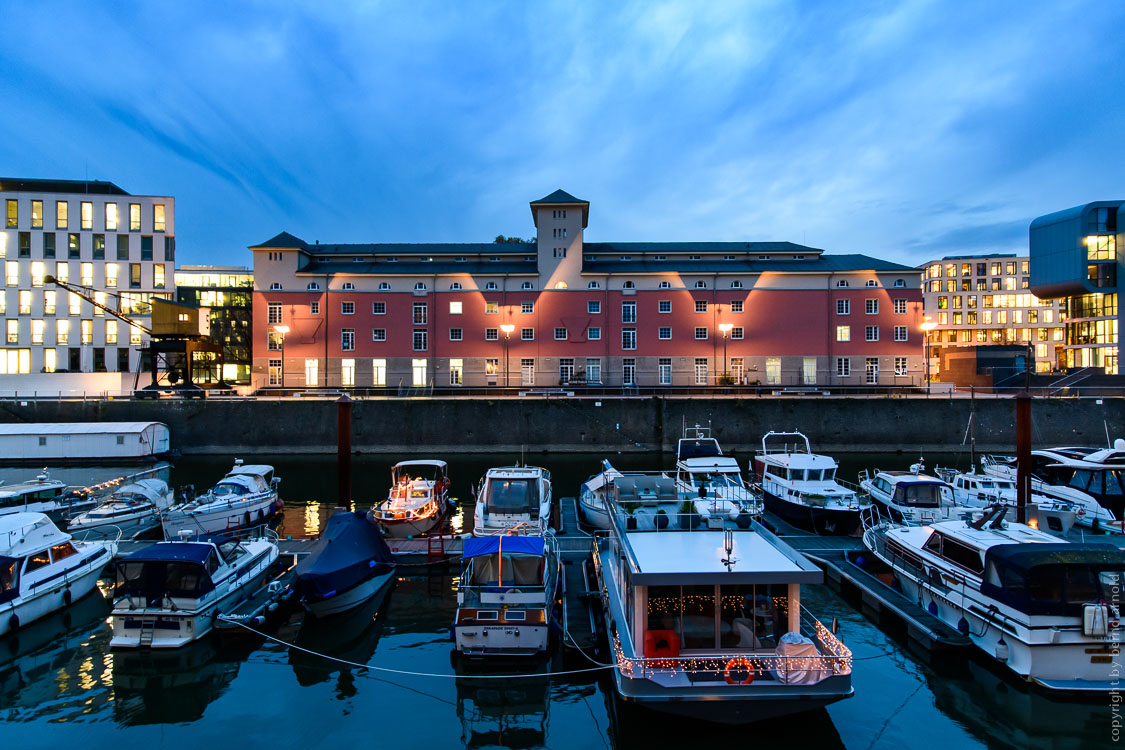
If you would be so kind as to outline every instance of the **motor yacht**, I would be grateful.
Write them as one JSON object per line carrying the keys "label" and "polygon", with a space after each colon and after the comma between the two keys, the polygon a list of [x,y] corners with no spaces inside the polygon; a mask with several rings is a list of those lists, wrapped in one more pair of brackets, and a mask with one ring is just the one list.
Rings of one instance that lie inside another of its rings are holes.
{"label": "motor yacht", "polygon": [[707,515],[728,514],[744,527],[748,527],[752,518],[760,517],[765,508],[761,496],[744,482],[737,460],[733,457],[721,455],[688,455],[682,444],[680,453],[686,456],[677,460],[675,474],[676,485],[679,491],[695,496],[694,502],[707,506]]}
{"label": "motor yacht", "polygon": [[801,584],[821,584],[824,572],[757,522],[744,529],[727,517],[720,524],[700,523],[673,479],[654,473],[638,483],[633,476],[615,480],[609,535],[596,534],[594,558],[614,665],[612,676],[619,699],[660,711],[722,723],[737,724],[816,709],[852,695],[850,650],[801,604]]}
{"label": "motor yacht", "polygon": [[592,475],[581,485],[577,503],[579,518],[583,523],[596,529],[606,530],[610,528],[608,501],[609,491],[612,483],[615,478],[622,476],[621,472],[617,471],[606,458],[602,460],[602,471]]}
{"label": "motor yacht", "polygon": [[900,526],[883,522],[864,530],[864,545],[892,569],[897,588],[942,621],[957,628],[985,653],[1023,679],[1051,690],[1109,692],[1117,683],[1114,659],[1120,639],[1118,604],[1121,588],[1125,583],[1125,552],[1110,544],[1064,542],[1036,528],[1003,520],[1010,507],[998,504],[965,520],[935,522],[926,526]]}
{"label": "motor yacht", "polygon": [[159,479],[141,479],[116,489],[105,502],[71,519],[67,529],[73,533],[84,532],[84,538],[121,535],[126,538],[132,538],[143,532],[160,525],[160,513],[174,504],[174,493],[167,483]]}
{"label": "motor yacht", "polygon": [[0,483],[0,516],[18,513],[41,513],[47,515],[54,523],[65,522],[68,518],[97,506],[98,499],[83,493],[73,491],[63,482],[50,477],[48,469],[44,468],[35,478],[27,481],[10,484]]}
{"label": "motor yacht", "polygon": [[386,499],[371,511],[372,518],[378,523],[384,534],[394,539],[425,534],[439,528],[450,508],[450,480],[448,476],[448,464],[444,461],[426,459],[399,462],[392,467],[392,485]]}
{"label": "motor yacht", "polygon": [[924,474],[924,465],[920,462],[912,465],[910,471],[900,471],[862,470],[859,474],[859,486],[870,498],[874,507],[882,518],[901,524],[920,525],[958,518],[964,509],[956,504],[952,489],[947,483],[935,477]]}
{"label": "motor yacht", "polygon": [[554,534],[543,535],[515,535],[499,534],[488,537],[466,539],[457,596],[458,607],[452,630],[456,651],[468,657],[533,656],[545,652],[549,645],[551,628],[555,626],[557,593],[561,572],[561,560]]}
{"label": "motor yacht", "polygon": [[767,509],[794,526],[825,535],[850,535],[859,527],[861,512],[870,506],[871,500],[855,486],[847,486],[837,478],[838,464],[832,457],[812,453],[808,438],[800,432],[770,432],[762,437],[762,449],[753,459],[753,471],[760,479],[760,485]]}
{"label": "motor yacht", "polygon": [[94,589],[101,572],[116,553],[116,540],[82,542],[59,530],[44,513],[21,512],[0,516],[0,637],[66,606],[90,593]]}
{"label": "motor yacht", "polygon": [[516,533],[538,535],[545,534],[549,527],[552,502],[552,490],[550,473],[543,468],[528,466],[513,466],[488,469],[480,484],[476,496],[473,535],[484,536],[503,533]]}
{"label": "motor yacht", "polygon": [[261,524],[274,515],[282,506],[277,490],[280,479],[273,476],[274,468],[268,465],[244,465],[241,459],[237,459],[233,468],[212,488],[206,493],[166,511],[162,520],[165,539],[179,539],[182,532],[198,535],[228,532]]}
{"label": "motor yacht", "polygon": [[113,599],[111,648],[176,648],[201,638],[211,631],[217,617],[232,610],[256,592],[279,555],[275,534],[265,533],[258,538],[241,540],[222,536],[209,536],[188,541],[192,533],[186,532],[183,540],[159,542],[126,557],[117,563]]}
{"label": "motor yacht", "polygon": [[[1015,508],[1018,503],[1016,480],[984,474],[959,472],[949,469],[937,468],[935,473],[952,487],[955,502],[959,505],[979,509],[999,504]],[[1038,528],[1064,537],[1085,513],[1084,507],[1077,503],[1033,492],[1028,499],[1029,507],[1029,521]]]}

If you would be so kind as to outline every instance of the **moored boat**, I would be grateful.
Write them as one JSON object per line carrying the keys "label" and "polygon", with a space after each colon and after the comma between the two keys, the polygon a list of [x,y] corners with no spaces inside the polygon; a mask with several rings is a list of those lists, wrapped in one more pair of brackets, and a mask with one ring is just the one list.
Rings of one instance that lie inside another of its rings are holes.
{"label": "moored boat", "polygon": [[428,533],[439,527],[446,517],[450,506],[448,466],[445,461],[424,459],[399,462],[392,467],[392,485],[386,499],[370,512],[372,517],[388,537],[400,538]]}
{"label": "moored boat", "polygon": [[321,617],[342,613],[357,607],[376,594],[391,581],[394,567],[391,554],[376,524],[362,512],[337,512],[330,517],[319,539],[308,555],[296,565],[296,592],[303,606],[315,615]]}
{"label": "moored boat", "polygon": [[98,499],[84,493],[73,491],[64,482],[51,478],[48,469],[44,468],[36,477],[28,481],[9,484],[0,484],[0,516],[18,513],[41,513],[47,515],[55,523],[63,522],[73,516],[93,508],[97,505]]}
{"label": "moored boat", "polygon": [[602,459],[603,470],[591,476],[581,485],[577,504],[580,520],[584,523],[597,529],[608,530],[610,526],[608,502],[609,491],[613,480],[623,475],[614,468],[607,459]]}
{"label": "moored boat", "polygon": [[859,475],[859,485],[869,496],[880,517],[889,521],[906,525],[923,525],[945,520],[956,520],[966,509],[956,503],[950,486],[940,479],[923,474],[924,466],[920,462],[913,465],[910,471],[900,471],[862,470]]}
{"label": "moored boat", "polygon": [[[936,473],[952,487],[955,502],[961,506],[980,509],[1000,504],[1015,508],[1018,502],[1016,480],[972,472],[964,473],[949,469],[936,468]],[[1033,492],[1027,501],[1033,517],[1028,520],[1038,528],[1062,536],[1068,534],[1078,519],[1086,514],[1083,506],[1074,502]]]}
{"label": "moored boat", "polygon": [[74,541],[70,535],[59,530],[44,513],[14,513],[0,517],[0,637],[66,606],[92,592],[103,568],[109,563],[117,549],[116,541]]}
{"label": "moored boat", "polygon": [[71,533],[84,532],[86,538],[119,535],[129,538],[160,525],[160,513],[174,503],[174,493],[163,480],[150,478],[138,480],[118,488],[105,502],[71,519],[67,528]]}
{"label": "moored boat", "polygon": [[473,535],[478,536],[513,533],[541,535],[549,529],[552,500],[551,475],[546,469],[530,466],[493,467],[487,471],[476,494]]}
{"label": "moored boat", "polygon": [[162,519],[165,539],[178,539],[184,531],[194,535],[225,533],[261,524],[283,507],[276,489],[281,480],[273,475],[274,469],[268,465],[244,465],[242,459],[237,459],[233,468],[212,488],[205,494],[167,510]]}

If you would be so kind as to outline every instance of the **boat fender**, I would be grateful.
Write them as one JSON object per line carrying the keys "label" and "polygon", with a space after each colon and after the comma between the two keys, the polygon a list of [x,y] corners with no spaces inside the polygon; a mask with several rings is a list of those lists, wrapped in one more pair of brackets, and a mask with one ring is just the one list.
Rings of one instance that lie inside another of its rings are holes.
{"label": "boat fender", "polygon": [[14,632],[18,630],[20,626],[20,621],[18,615],[13,614],[9,621],[9,627],[11,632]]}
{"label": "boat fender", "polygon": [[1007,662],[1009,655],[1009,647],[1005,640],[1002,637],[997,643],[995,649],[995,657],[998,661]]}
{"label": "boat fender", "polygon": [[253,618],[252,623],[259,626],[265,624],[265,618],[259,615]]}
{"label": "boat fender", "polygon": [[927,611],[932,615],[937,616],[939,611],[935,601],[931,600],[931,601],[927,607]]}
{"label": "boat fender", "polygon": [[246,526],[250,526],[252,522],[251,520],[251,516],[249,512],[244,513],[244,522]]}
{"label": "boat fender", "polygon": [[[734,685],[738,684],[745,685],[749,685],[754,681],[755,673],[754,669],[750,661],[743,657],[734,657],[727,662],[724,669],[724,679],[727,684]],[[737,668],[745,669],[747,674],[746,678],[742,681],[738,681],[731,676],[731,671]]]}
{"label": "boat fender", "polygon": [[963,615],[959,620],[957,626],[958,631],[963,635],[968,636],[970,632],[970,627],[968,622]]}
{"label": "boat fender", "polygon": [[72,594],[70,589],[66,589],[63,594],[63,601],[65,605],[69,606],[72,602]]}

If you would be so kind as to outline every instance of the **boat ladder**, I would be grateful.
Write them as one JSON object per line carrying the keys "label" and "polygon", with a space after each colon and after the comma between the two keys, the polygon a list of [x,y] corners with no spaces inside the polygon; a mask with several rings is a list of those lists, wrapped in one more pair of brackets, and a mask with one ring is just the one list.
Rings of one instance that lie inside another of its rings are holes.
{"label": "boat ladder", "polygon": [[427,560],[429,561],[445,559],[445,552],[444,542],[445,540],[444,535],[438,534],[436,535],[427,537]]}
{"label": "boat ladder", "polygon": [[155,621],[151,620],[142,621],[139,645],[142,647],[150,647],[154,637]]}

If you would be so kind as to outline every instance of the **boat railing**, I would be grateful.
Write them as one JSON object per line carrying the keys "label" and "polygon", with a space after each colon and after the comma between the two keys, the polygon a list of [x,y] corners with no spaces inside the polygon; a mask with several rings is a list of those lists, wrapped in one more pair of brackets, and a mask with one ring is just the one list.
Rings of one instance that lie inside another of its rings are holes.
{"label": "boat railing", "polygon": [[[845,496],[835,495],[829,495],[788,487],[770,478],[764,478],[760,484],[761,489],[777,497],[795,496],[807,505],[814,507],[825,507],[830,500],[845,501],[851,503],[852,499]],[[867,497],[867,493],[860,488],[854,485],[849,486],[842,481],[836,480],[838,484],[846,490],[855,493],[854,500],[857,505],[863,505],[863,499]]]}

